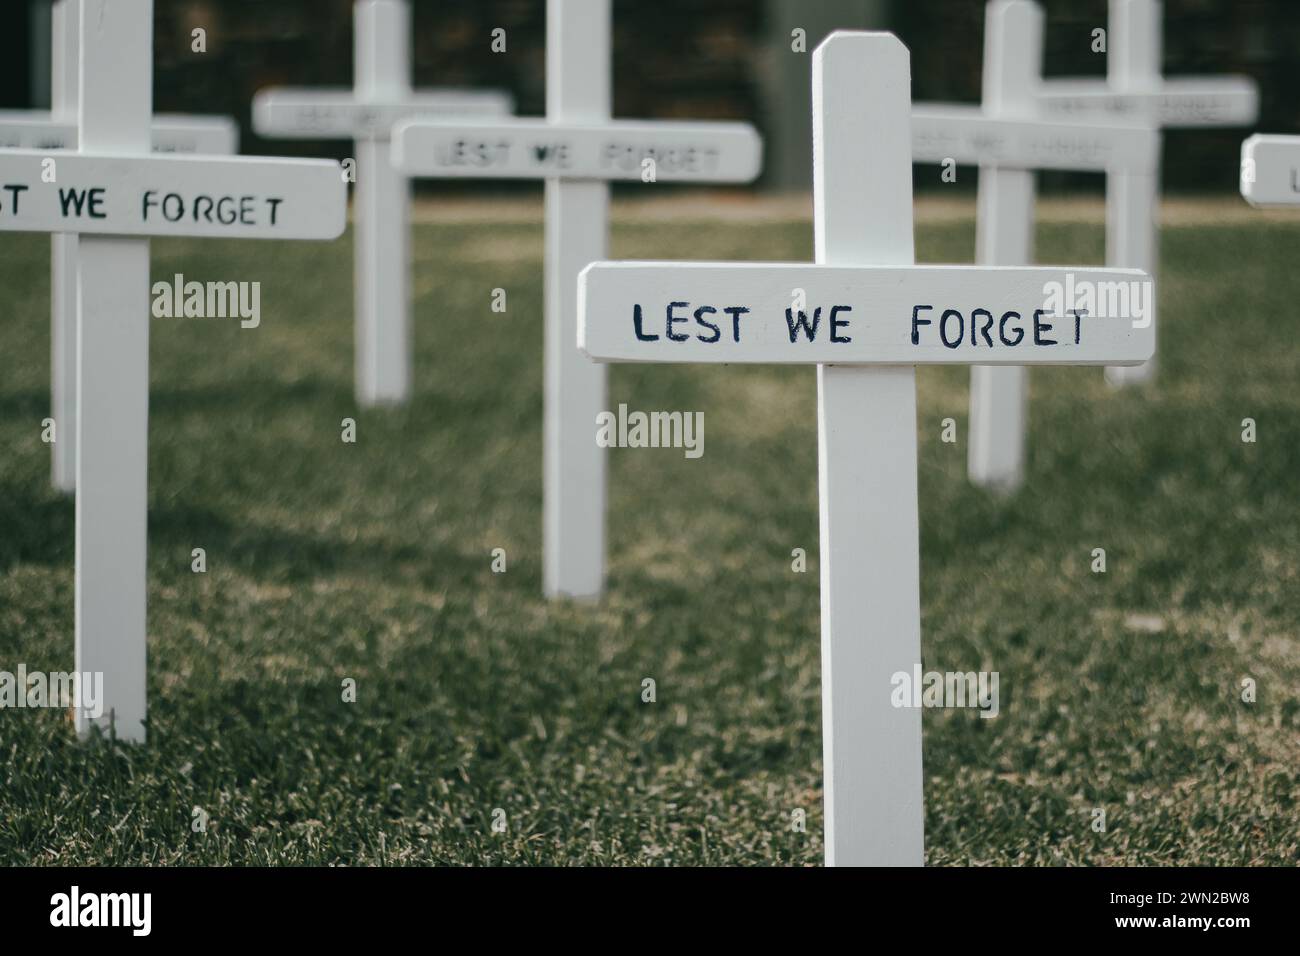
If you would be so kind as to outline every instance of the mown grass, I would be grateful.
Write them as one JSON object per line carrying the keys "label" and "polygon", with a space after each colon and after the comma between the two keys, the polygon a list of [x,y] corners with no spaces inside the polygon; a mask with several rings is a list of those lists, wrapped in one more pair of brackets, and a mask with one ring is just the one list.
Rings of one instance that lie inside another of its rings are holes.
{"label": "mown grass", "polygon": [[[541,599],[541,224],[528,222],[416,227],[417,391],[408,409],[358,412],[353,400],[350,245],[154,242],[154,278],[262,280],[262,327],[246,331],[230,320],[154,320],[151,353],[149,615],[150,743],[140,748],[78,745],[60,712],[0,711],[0,863],[818,864],[822,854],[814,373],[802,368],[621,366],[611,370],[611,404],[706,411],[705,456],[690,462],[675,450],[612,450],[608,596],[597,606]],[[926,859],[932,864],[1295,864],[1300,858],[1300,355],[1296,342],[1300,222],[1164,229],[1161,375],[1154,387],[1114,392],[1093,369],[1034,371],[1029,483],[1011,500],[992,498],[965,481],[966,372],[922,369],[919,412],[924,666],[1000,672],[1001,714],[925,713]],[[28,236],[0,238],[0,669],[72,669],[73,503],[51,492],[40,422],[48,413],[48,240]],[[812,249],[808,223],[618,222],[612,249],[623,258],[807,259]],[[1040,228],[1041,260],[1100,262],[1100,227],[1052,223]],[[921,260],[970,260],[973,224],[918,229]],[[339,441],[344,416],[358,420],[357,444]],[[207,549],[208,573],[190,572],[193,547]],[[939,441],[945,417],[958,420],[958,444]],[[809,573],[791,572],[794,547],[808,550]],[[506,548],[508,572],[491,573],[490,551]],[[489,310],[496,287],[508,289],[508,313]],[[1244,417],[1258,422],[1258,443],[1240,441]],[[1089,571],[1096,547],[1107,549],[1107,574]],[[343,679],[357,680],[359,701],[341,702]],[[641,702],[643,678],[657,681],[657,703]],[[1239,699],[1245,677],[1259,684],[1255,704]],[[191,830],[194,807],[209,815],[205,833]],[[507,833],[492,832],[493,809],[505,810]],[[807,833],[790,826],[796,808],[808,811]],[[1106,810],[1106,832],[1093,830],[1093,809]]]}

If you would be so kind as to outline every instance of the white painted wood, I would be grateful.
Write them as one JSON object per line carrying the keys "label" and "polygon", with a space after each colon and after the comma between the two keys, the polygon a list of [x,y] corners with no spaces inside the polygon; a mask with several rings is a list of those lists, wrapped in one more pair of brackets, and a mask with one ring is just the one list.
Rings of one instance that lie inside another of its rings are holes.
{"label": "white painted wood", "polygon": [[[1158,234],[1157,212],[1159,200],[1159,186],[1158,173],[1147,174],[1121,172],[1108,175],[1107,192],[1107,226],[1106,259],[1108,264],[1122,264],[1154,275],[1158,267]],[[1155,376],[1157,362],[1154,351],[1150,361],[1131,367],[1109,366],[1105,371],[1106,381],[1115,386],[1134,385],[1151,381]],[[1144,320],[1152,325],[1152,334],[1158,322],[1159,307],[1157,299],[1152,301],[1151,310]]]}
{"label": "white painted wood", "polygon": [[[238,125],[229,117],[182,114],[160,114],[153,117],[151,123],[151,148],[156,153],[208,154],[228,155],[238,152]],[[57,150],[77,149],[78,143],[75,115],[69,120],[62,111],[50,112],[35,110],[0,110],[0,148],[8,149]],[[71,104],[75,110],[75,97],[60,97]]]}
{"label": "white painted wood", "polygon": [[[974,484],[1004,493],[1016,491],[1024,482],[1027,426],[1028,372],[1024,366],[975,365],[970,368],[968,474]],[[1041,70],[1044,16],[1038,4],[1016,0],[997,0],[986,7],[983,89],[983,109],[991,116],[1031,117],[1034,111],[1033,92]],[[980,168],[977,201],[977,262],[984,265],[1021,265],[1033,262],[1035,180],[1033,171],[986,164]],[[1148,147],[1155,138],[1147,132]]]}
{"label": "white painted wood", "polygon": [[[1155,344],[1152,324],[1134,325],[1155,293],[1149,275],[1137,270],[1078,267],[989,267],[965,265],[867,266],[810,266],[798,263],[594,262],[580,276],[578,346],[589,356],[602,361],[699,363],[1088,365],[1145,362]],[[792,289],[802,289],[808,305],[802,314],[792,308]],[[1077,321],[1070,308],[1087,308],[1088,316]],[[702,306],[717,310],[697,315]],[[979,318],[972,332],[971,315]]]}
{"label": "white painted wood", "polygon": [[[921,865],[925,856],[920,710],[892,708],[887,691],[891,674],[920,662],[919,577],[915,372],[912,368],[866,369],[826,365],[818,367],[818,402],[823,738],[826,864],[831,865]],[[834,33],[813,52],[813,81],[815,253],[818,266],[907,265],[914,262],[910,152],[910,59],[907,49],[892,35]]]}
{"label": "white painted wood", "polygon": [[[75,490],[77,421],[76,414],[76,319],[77,289],[76,259],[79,238],[72,234],[52,234],[51,242],[51,414],[56,424],[56,439],[51,448],[52,486],[61,492],[70,493]],[[79,50],[79,0],[56,0],[51,11],[51,123],[55,118],[71,127],[75,134],[78,112],[80,55]],[[0,141],[13,148],[9,135],[0,118]]]}
{"label": "white painted wood", "polygon": [[652,160],[656,182],[750,182],[758,175],[761,163],[761,141],[753,127],[744,123],[731,123],[610,120],[596,123],[557,122],[539,119],[520,119],[501,122],[408,120],[394,128],[393,163],[411,175],[444,178],[552,178],[618,180],[643,180],[646,160]]}
{"label": "white painted wood", "polygon": [[[1107,56],[1107,86],[1119,93],[1137,93],[1150,90],[1160,90],[1164,83],[1162,75],[1162,28],[1163,6],[1160,0],[1109,0],[1108,21],[1110,28],[1110,44]],[[1158,113],[1151,118],[1158,120]],[[1216,78],[1209,82],[1218,83]]]}
{"label": "white painted wood", "polygon": [[1105,81],[1081,79],[1046,79],[1039,88],[1038,101],[1044,113],[1062,119],[1069,117],[1097,121],[1108,117],[1128,121],[1151,121],[1165,129],[1250,126],[1258,117],[1258,87],[1252,79],[1242,76],[1224,76],[1212,79],[1171,77],[1163,80],[1160,89],[1119,93],[1107,87]]}
{"label": "white painted wood", "polygon": [[354,201],[355,383],[357,402],[364,407],[405,404],[410,399],[412,372],[409,232],[410,186],[407,177],[391,166],[391,126],[407,117],[427,115],[451,116],[506,115],[513,109],[512,97],[499,91],[411,90],[411,10],[406,0],[358,0],[354,5],[354,88],[271,88],[260,91],[253,102],[253,127],[262,136],[292,138],[353,138],[357,171]]}
{"label": "white painted wood", "polygon": [[[146,599],[149,241],[88,235],[80,241],[77,254],[78,328],[77,452],[75,629],[76,671],[103,673],[104,715],[97,722],[78,710],[75,726],[83,736],[96,724],[126,741],[144,741],[146,705]],[[80,14],[79,148],[124,157],[149,151],[152,101],[152,0],[84,0]],[[0,180],[11,184],[14,170],[5,168]],[[30,190],[33,199],[52,189]],[[65,170],[71,155],[58,159]]]}
{"label": "white painted wood", "polygon": [[[1116,171],[1107,176],[1107,263],[1141,269],[1154,275],[1158,270],[1159,246],[1158,214],[1159,192],[1159,165],[1149,172],[1128,170]],[[1161,39],[1162,5],[1158,0],[1110,0],[1109,17],[1111,46],[1107,59],[1107,83],[1115,92],[1140,94],[1161,88],[1162,43]],[[1151,361],[1136,367],[1112,367],[1105,370],[1106,381],[1114,386],[1137,385],[1151,381],[1157,372],[1154,356]],[[1159,114],[1153,111],[1142,115],[1155,123]],[[1150,321],[1157,322],[1157,315],[1153,313]]]}
{"label": "white painted wood", "polygon": [[54,184],[41,182],[42,163],[50,156],[45,151],[13,150],[0,152],[0,231],[78,232],[83,235],[189,236],[252,239],[324,239],[338,237],[345,227],[344,188],[339,164],[330,160],[305,160],[259,157],[232,157],[132,155],[117,150],[92,152],[87,148],[57,156],[58,179]]}
{"label": "white painted wood", "polygon": [[[219,156],[239,152],[239,125],[228,116],[193,116],[187,113],[160,113],[151,120],[149,130],[152,152],[207,153]],[[54,83],[53,88],[59,88],[59,99],[73,106],[48,112],[37,109],[0,109],[0,147],[4,150],[75,150],[77,146],[77,119],[68,117],[66,109],[75,109],[75,95],[69,97],[62,92],[64,81]],[[59,17],[54,25],[59,27]]]}
{"label": "white painted wood", "polygon": [[[390,146],[387,129],[357,138],[354,257],[356,388],[361,405],[403,404],[409,401],[412,377],[409,260],[410,182],[389,163]],[[400,100],[410,98],[410,10],[406,3],[393,0],[368,0],[354,6],[354,77],[358,101]]]}
{"label": "white painted wood", "polygon": [[[545,182],[544,342],[543,547],[543,591],[547,597],[597,598],[604,587],[607,452],[596,444],[593,430],[598,413],[606,409],[607,381],[605,367],[586,361],[574,348],[578,326],[577,274],[588,263],[608,256],[608,184],[600,181],[570,182],[552,177]],[[547,121],[557,124],[608,122],[612,106],[611,0],[548,0],[546,50]]]}
{"label": "white painted wood", "polygon": [[427,115],[443,117],[509,115],[514,109],[513,97],[502,90],[464,90],[453,88],[427,88],[412,90],[387,102],[372,95],[362,100],[359,90],[343,87],[294,88],[290,87],[267,87],[254,94],[251,124],[260,137],[294,139],[356,139],[368,137],[387,138],[392,127],[407,118]]}
{"label": "white painted wood", "polygon": [[239,152],[239,129],[235,119],[228,117],[185,114],[158,114],[153,117],[152,128],[152,150],[156,153],[169,153],[219,155],[233,155]]}
{"label": "white painted wood", "polygon": [[914,104],[912,116],[913,162],[938,163],[950,158],[962,165],[996,166],[1005,169],[1044,169],[1104,172],[1114,169],[1151,168],[1156,162],[1160,135],[1146,127],[1045,121],[1040,119],[993,117],[979,106],[960,104]]}
{"label": "white painted wood", "polygon": [[1240,190],[1243,197],[1255,207],[1300,205],[1300,136],[1257,134],[1243,141]]}
{"label": "white painted wood", "polygon": [[1258,85],[1248,77],[1227,75],[1221,76],[1164,78],[1161,73],[1163,4],[1156,0],[1110,0],[1106,80],[1060,79],[1045,80],[1038,88],[1038,101],[1045,113],[1062,116],[1126,119],[1164,128],[1189,128],[1251,125],[1258,118]]}

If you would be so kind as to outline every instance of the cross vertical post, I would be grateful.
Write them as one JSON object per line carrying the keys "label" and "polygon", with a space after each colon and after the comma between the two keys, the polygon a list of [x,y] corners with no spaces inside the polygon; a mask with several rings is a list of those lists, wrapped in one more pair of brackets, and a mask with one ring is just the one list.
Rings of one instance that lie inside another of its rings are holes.
{"label": "cross vertical post", "polygon": [[[77,234],[51,234],[51,413],[55,423],[55,440],[51,446],[53,487],[62,492],[72,492],[75,488],[76,462],[76,257],[79,240]],[[79,11],[80,0],[56,0],[51,12],[52,66],[51,98],[52,116],[58,121],[75,123],[77,119],[79,55],[78,50]]]}
{"label": "cross vertical post", "polygon": [[[547,177],[545,184],[545,345],[543,476],[544,532],[543,589],[547,596],[597,597],[603,588],[605,540],[606,454],[595,442],[595,419],[606,403],[606,368],[590,362],[574,349],[577,325],[577,275],[590,262],[608,257],[609,183],[600,180],[574,181]],[[547,5],[546,88],[548,122],[607,122],[611,115],[611,0],[550,0]]]}
{"label": "cross vertical post", "polygon": [[[359,403],[364,406],[405,403],[410,397],[412,371],[410,347],[411,329],[408,282],[410,181],[391,166],[389,130],[381,129],[357,137],[354,231],[356,333],[356,385]],[[399,101],[410,98],[411,10],[404,0],[366,0],[354,6],[354,81],[358,100]]]}
{"label": "cross vertical post", "polygon": [[[146,574],[149,299],[149,239],[88,235],[81,238],[77,256],[77,327],[76,588],[75,592],[76,672],[103,673],[104,712],[97,725],[114,731],[118,739],[141,742],[145,739]],[[152,104],[153,0],[84,0],[80,9],[79,150],[118,155],[149,154]],[[76,718],[78,733],[85,735],[93,721],[79,707]]]}
{"label": "cross vertical post", "polygon": [[[1114,171],[1108,174],[1106,192],[1107,264],[1140,269],[1153,274],[1157,271],[1159,242],[1157,224],[1160,169],[1159,157],[1153,172]],[[1110,46],[1107,56],[1107,84],[1118,93],[1158,89],[1162,81],[1162,4],[1157,0],[1110,0],[1108,20]],[[1154,379],[1157,361],[1154,357],[1143,365],[1106,367],[1105,378],[1112,385],[1119,386],[1144,383]],[[1157,304],[1153,299],[1149,319],[1154,322]],[[1158,117],[1143,117],[1154,126],[1159,126]]]}
{"label": "cross vertical post", "polygon": [[[826,863],[830,865],[922,865],[924,848],[920,710],[890,705],[890,675],[910,671],[921,660],[915,367],[818,366],[818,393],[822,680]],[[892,34],[836,34],[820,44],[813,56],[814,196],[816,263],[831,265],[911,265],[914,261],[912,222],[910,54]]]}
{"label": "cross vertical post", "polygon": [[[975,366],[971,367],[968,472],[973,483],[1007,493],[1018,489],[1024,482],[1028,373],[1026,366]],[[1028,117],[1036,111],[1033,96],[1042,60],[1043,14],[1035,3],[1018,0],[997,0],[986,7],[983,108],[990,115]],[[977,262],[986,265],[1021,265],[1033,262],[1035,174],[1032,170],[982,166],[979,174],[977,198]]]}

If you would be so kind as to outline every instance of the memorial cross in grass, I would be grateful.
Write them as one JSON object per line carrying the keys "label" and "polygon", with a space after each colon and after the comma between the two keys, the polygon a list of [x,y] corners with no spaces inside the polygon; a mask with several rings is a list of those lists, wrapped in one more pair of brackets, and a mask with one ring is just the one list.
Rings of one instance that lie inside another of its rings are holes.
{"label": "memorial cross in grass", "polygon": [[[1148,188],[1128,190],[1132,206],[1123,217],[1123,228],[1141,234],[1121,238],[1108,231],[1108,242],[1128,250],[1142,248],[1156,228],[1155,203],[1160,134],[1149,127],[1118,122],[1054,120],[1039,116],[1033,95],[1040,82],[1044,18],[1040,6],[1030,0],[995,0],[986,7],[983,92],[983,105],[914,104],[912,126],[913,160],[979,165],[976,258],[983,265],[1021,265],[1033,263],[1035,169],[1097,172],[1145,183]],[[971,367],[968,470],[972,482],[1007,494],[1023,484],[1026,454],[1028,371],[1024,366],[976,366]],[[1112,305],[1105,296],[1090,306],[1094,314]],[[1129,266],[1112,253],[1106,260],[1115,266]]]}
{"label": "memorial cross in grass", "polygon": [[[51,237],[51,415],[55,426],[51,444],[52,486],[69,493],[75,487],[76,321],[75,275],[71,264],[78,240],[76,234],[56,234]],[[77,148],[78,40],[77,25],[81,0],[55,0],[51,13],[52,58],[51,111],[0,110],[0,147],[48,150]],[[227,155],[238,152],[238,125],[229,117],[155,114],[151,124],[152,150],[159,153]]]}
{"label": "memorial cross in grass", "polygon": [[145,738],[148,353],[150,312],[149,236],[187,236],[244,239],[332,239],[342,234],[346,219],[346,185],[338,162],[271,158],[151,155],[153,0],[82,0],[78,21],[80,56],[77,148],[52,155],[46,150],[0,150],[0,230],[80,235],[69,261],[76,276],[77,312],[75,618],[76,672],[103,674],[104,712],[98,720],[79,708],[74,718],[83,735],[96,724],[131,742]]}
{"label": "memorial cross in grass", "polygon": [[544,552],[543,587],[548,596],[596,597],[602,591],[604,574],[606,475],[605,451],[595,441],[596,420],[607,402],[605,369],[585,361],[573,348],[576,325],[576,276],[584,264],[607,256],[609,181],[710,183],[747,182],[758,176],[762,142],[748,123],[611,120],[610,0],[549,0],[547,7],[547,117],[465,122],[413,120],[400,123],[393,133],[394,163],[412,177],[545,179],[545,357],[543,471]]}
{"label": "memorial cross in grass", "polygon": [[352,138],[356,155],[354,206],[355,390],[359,405],[405,404],[411,392],[410,181],[391,166],[389,137],[392,126],[401,119],[420,116],[509,115],[514,103],[507,93],[487,90],[411,89],[411,12],[406,0],[359,0],[354,6],[354,88],[266,88],[256,95],[253,105],[253,128],[261,137],[313,139]]}
{"label": "memorial cross in grass", "polygon": [[[1250,126],[1258,116],[1259,91],[1255,82],[1247,76],[1162,76],[1162,27],[1163,5],[1159,0],[1109,0],[1107,74],[1104,80],[1078,78],[1046,80],[1037,87],[1036,100],[1046,116],[1096,121],[1106,118],[1143,123],[1159,129],[1181,129]],[[1159,170],[1155,177],[1121,172],[1107,177],[1107,263],[1141,268],[1155,274],[1158,268],[1158,229],[1146,227],[1147,209],[1159,205]],[[1138,384],[1154,379],[1156,364],[1153,360],[1140,366],[1107,368],[1106,379],[1114,385]]]}
{"label": "memorial cross in grass", "polygon": [[577,345],[597,362],[817,364],[825,838],[827,864],[920,864],[924,857],[920,710],[897,706],[890,680],[897,672],[911,673],[921,660],[915,368],[918,364],[1126,364],[1150,358],[1155,330],[1124,317],[1094,317],[1058,308],[1064,283],[1151,282],[1141,271],[1082,267],[917,266],[913,260],[910,72],[908,51],[892,34],[840,32],[823,41],[813,57],[814,218],[816,263],[596,262],[584,269],[579,279]]}

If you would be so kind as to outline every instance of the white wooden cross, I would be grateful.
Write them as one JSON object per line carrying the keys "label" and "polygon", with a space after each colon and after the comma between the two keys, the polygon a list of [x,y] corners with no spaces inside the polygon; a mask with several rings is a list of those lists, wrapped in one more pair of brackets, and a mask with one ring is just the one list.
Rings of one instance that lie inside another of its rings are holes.
{"label": "white wooden cross", "polygon": [[913,265],[909,51],[891,34],[838,32],[822,43],[813,57],[815,264],[596,262],[580,276],[578,346],[596,361],[818,364],[818,403],[824,785],[827,864],[917,865],[923,861],[921,714],[891,703],[891,676],[920,662],[919,560],[915,370],[917,364],[1093,364],[1142,362],[1153,353],[1154,331],[1123,318],[1089,318],[1050,310],[1052,283],[1151,282],[1139,270]]}
{"label": "white wooden cross", "polygon": [[747,182],[758,176],[762,143],[750,124],[611,120],[610,0],[548,0],[547,9],[547,118],[465,122],[405,121],[393,131],[393,160],[400,170],[414,176],[477,178],[533,178],[545,180],[545,216],[544,589],[548,596],[596,597],[602,591],[604,572],[606,479],[604,450],[595,442],[596,417],[606,406],[605,369],[585,361],[572,348],[576,327],[576,276],[583,265],[607,255],[609,180],[668,182]]}
{"label": "white wooden cross", "polygon": [[260,136],[304,139],[353,138],[357,164],[354,202],[355,388],[360,406],[406,403],[411,391],[411,332],[409,270],[410,181],[391,167],[389,137],[392,126],[403,118],[419,116],[506,115],[513,110],[513,99],[503,92],[411,88],[411,12],[406,0],[358,0],[354,6],[354,88],[268,88],[257,93],[253,106],[253,127]]}
{"label": "white wooden cross", "polygon": [[[75,234],[51,235],[51,405],[56,437],[51,446],[53,487],[70,493],[75,485],[76,321],[75,273],[71,265],[78,240]],[[0,110],[0,147],[48,150],[77,149],[78,12],[81,0],[55,0],[51,15],[52,55],[52,112]],[[226,155],[238,152],[238,126],[230,117],[155,114],[151,122],[152,151],[162,153]]]}
{"label": "white wooden cross", "polygon": [[[1033,262],[1034,169],[1050,169],[1098,172],[1144,182],[1151,187],[1133,191],[1127,225],[1148,234],[1155,230],[1155,181],[1158,171],[1159,133],[1147,127],[1114,123],[1054,121],[1038,116],[1034,91],[1040,84],[1044,15],[1034,0],[994,0],[986,6],[983,106],[915,104],[913,108],[912,137],[914,161],[941,162],[949,159],[978,166],[977,262],[987,265],[1023,265]],[[968,472],[973,483],[1007,493],[1018,489],[1024,481],[1028,369],[1022,366],[971,366]],[[1111,265],[1128,266],[1114,252],[1106,258]],[[1124,249],[1137,248],[1138,240],[1122,243]]]}
{"label": "white wooden cross", "polygon": [[[1158,0],[1110,0],[1106,80],[1056,79],[1044,81],[1038,88],[1037,101],[1047,115],[1097,119],[1108,117],[1139,121],[1160,128],[1232,127],[1253,125],[1258,115],[1258,87],[1251,78],[1241,76],[1164,78],[1162,74],[1162,3]],[[1155,272],[1158,265],[1158,230],[1138,220],[1145,205],[1158,203],[1159,180],[1120,172],[1107,179],[1107,262],[1129,265]],[[1155,361],[1136,367],[1106,369],[1107,380],[1115,385],[1137,384],[1154,379]]]}
{"label": "white wooden cross", "polygon": [[149,291],[149,236],[191,236],[256,239],[331,239],[342,234],[346,217],[346,189],[340,164],[329,160],[151,155],[153,0],[84,0],[79,15],[80,55],[77,150],[53,156],[42,150],[0,150],[0,230],[78,234],[82,237],[71,257],[77,284],[77,423],[75,589],[76,671],[104,674],[105,711],[99,722],[78,710],[77,730],[84,735],[95,725],[113,729],[120,740],[143,741],[146,706],[146,544]]}

